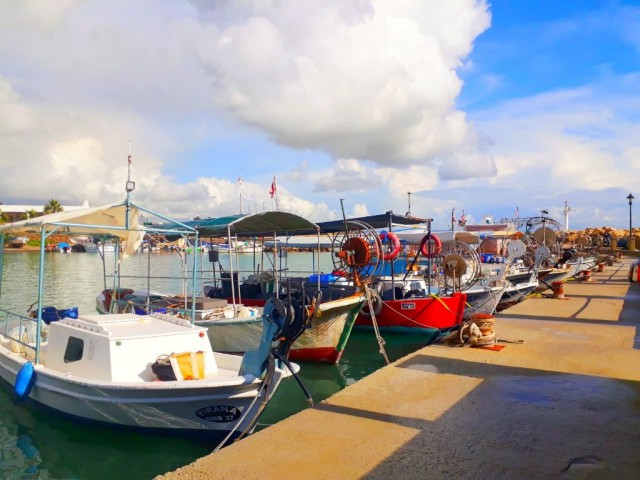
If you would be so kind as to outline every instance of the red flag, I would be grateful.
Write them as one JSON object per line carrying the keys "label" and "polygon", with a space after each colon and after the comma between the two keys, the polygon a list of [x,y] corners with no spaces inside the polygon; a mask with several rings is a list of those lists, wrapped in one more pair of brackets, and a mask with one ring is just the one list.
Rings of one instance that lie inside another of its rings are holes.
{"label": "red flag", "polygon": [[271,199],[272,197],[273,199],[276,194],[277,186],[276,181],[276,177],[274,176],[269,192]]}

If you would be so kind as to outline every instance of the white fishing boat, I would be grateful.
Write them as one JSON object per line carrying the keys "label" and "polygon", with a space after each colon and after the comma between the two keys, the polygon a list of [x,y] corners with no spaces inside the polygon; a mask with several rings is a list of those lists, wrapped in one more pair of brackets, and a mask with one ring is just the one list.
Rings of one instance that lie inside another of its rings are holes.
{"label": "white fishing boat", "polygon": [[115,252],[116,248],[116,244],[110,241],[105,241],[107,242],[99,242],[97,245],[97,251],[103,253],[111,253]]}
{"label": "white fishing boat", "polygon": [[13,248],[23,248],[27,243],[29,239],[25,236],[21,236],[9,239],[9,245]]}
{"label": "white fishing boat", "polygon": [[260,253],[263,251],[263,247],[261,243],[251,240],[244,240],[232,239],[230,243],[225,243],[213,244],[211,248],[221,253],[225,252],[246,253]]}
{"label": "white fishing boat", "polygon": [[[272,351],[274,339],[286,338],[293,341],[299,333],[293,332],[293,322],[277,299],[267,302],[262,313],[262,337],[259,347],[241,357],[214,352],[207,336],[207,330],[177,316],[158,313],[143,315],[123,313],[101,315],[75,311],[71,318],[50,317],[48,310],[42,307],[45,297],[45,262],[40,262],[37,291],[31,292],[38,300],[34,316],[28,316],[0,307],[0,377],[13,388],[19,400],[27,399],[68,416],[105,425],[227,439],[248,433],[253,429],[260,414],[282,379],[299,369],[287,361],[288,339],[281,342],[279,351]],[[100,234],[114,236],[123,246],[119,260],[136,252],[145,234],[153,230],[139,222],[139,214],[154,215],[172,224],[161,233],[199,237],[196,230],[136,205],[127,197],[126,201],[106,206],[57,213],[15,223],[0,225],[0,245],[6,233],[39,233],[43,256],[47,236],[61,230],[73,235]],[[198,270],[195,255],[192,270]]]}

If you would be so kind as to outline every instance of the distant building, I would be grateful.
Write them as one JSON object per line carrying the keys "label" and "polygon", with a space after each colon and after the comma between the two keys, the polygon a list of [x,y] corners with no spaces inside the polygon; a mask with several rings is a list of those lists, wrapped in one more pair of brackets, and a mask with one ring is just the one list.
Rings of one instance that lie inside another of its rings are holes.
{"label": "distant building", "polygon": [[[28,211],[34,211],[41,215],[47,202],[44,202],[39,205],[10,205],[0,204],[0,211],[7,216],[7,222],[15,222],[24,219],[24,214]],[[62,205],[63,211],[71,211],[91,207],[86,199],[83,204],[78,206],[76,205],[72,206]]]}

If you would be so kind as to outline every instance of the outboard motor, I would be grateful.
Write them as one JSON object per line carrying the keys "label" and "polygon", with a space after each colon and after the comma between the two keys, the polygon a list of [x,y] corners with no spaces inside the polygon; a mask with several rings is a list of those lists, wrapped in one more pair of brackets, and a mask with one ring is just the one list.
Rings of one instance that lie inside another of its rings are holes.
{"label": "outboard motor", "polygon": [[[301,302],[289,293],[283,300],[274,298],[269,299],[275,305],[275,309],[272,313],[277,311],[279,316],[284,310],[285,318],[284,325],[277,338],[274,337],[274,341],[279,340],[278,346],[272,349],[273,356],[288,367],[307,398],[308,403],[313,406],[314,402],[310,393],[304,385],[299,377],[292,367],[288,359],[289,353],[293,344],[310,324],[316,310],[321,303],[322,293],[318,291],[311,299],[311,303],[307,309],[306,301],[307,297],[303,293]],[[287,291],[291,292],[290,284]],[[302,292],[304,292],[304,285],[302,285]],[[266,304],[264,311],[267,311]]]}

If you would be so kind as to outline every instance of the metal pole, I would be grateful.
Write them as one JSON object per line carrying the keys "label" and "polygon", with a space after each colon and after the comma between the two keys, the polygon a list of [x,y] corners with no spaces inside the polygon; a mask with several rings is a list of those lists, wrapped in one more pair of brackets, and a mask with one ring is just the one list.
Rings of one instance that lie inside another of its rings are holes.
{"label": "metal pole", "polygon": [[3,266],[4,244],[5,240],[5,236],[4,232],[0,234],[0,299],[2,295],[2,284]]}
{"label": "metal pole", "polygon": [[42,224],[40,233],[41,239],[39,265],[39,271],[37,291],[37,297],[36,334],[35,362],[37,365],[40,361],[40,350],[42,327],[42,307],[44,284],[44,255],[47,235],[46,234],[45,226]]}
{"label": "metal pole", "polygon": [[629,242],[631,242],[632,234],[632,201],[630,198],[629,203]]}
{"label": "metal pole", "polygon": [[633,222],[631,220],[631,206],[633,202],[632,203],[630,199],[629,201],[629,238],[631,238],[631,234]]}
{"label": "metal pole", "polygon": [[[627,197],[629,205],[629,237],[627,247],[628,250],[631,251],[632,243],[632,204],[633,200],[635,197],[630,193]],[[634,249],[635,251],[635,245],[633,245]]]}
{"label": "metal pole", "polygon": [[[198,231],[195,232],[195,237],[194,254],[192,270],[192,283],[191,314],[191,325],[195,324],[196,298],[197,272],[197,262],[198,252],[197,248],[198,244]],[[185,293],[185,299],[186,297],[186,291]]]}

